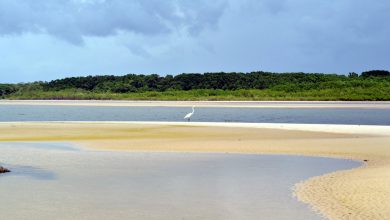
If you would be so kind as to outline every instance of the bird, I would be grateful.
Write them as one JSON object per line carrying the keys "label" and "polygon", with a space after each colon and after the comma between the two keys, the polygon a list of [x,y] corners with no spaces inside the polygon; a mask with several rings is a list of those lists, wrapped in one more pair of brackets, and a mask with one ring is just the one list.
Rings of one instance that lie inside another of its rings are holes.
{"label": "bird", "polygon": [[184,119],[188,119],[189,122],[191,118],[191,117],[194,113],[194,107],[196,106],[192,106],[192,112],[191,112],[184,116]]}

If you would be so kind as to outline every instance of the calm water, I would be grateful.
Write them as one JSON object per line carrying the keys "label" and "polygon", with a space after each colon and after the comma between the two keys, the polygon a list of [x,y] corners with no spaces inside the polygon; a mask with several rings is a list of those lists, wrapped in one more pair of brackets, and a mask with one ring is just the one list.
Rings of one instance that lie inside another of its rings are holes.
{"label": "calm water", "polygon": [[309,207],[292,197],[292,186],[301,180],[337,170],[354,168],[360,164],[353,161],[312,157],[224,154],[148,153],[104,152],[85,151],[62,144],[13,144],[1,143],[0,161],[15,172],[0,176],[0,207],[1,219],[13,220],[26,219],[146,219],[261,219],[282,220],[323,219],[309,209]]}
{"label": "calm water", "polygon": [[[321,124],[350,124],[373,125],[390,125],[390,109],[342,109],[338,108],[332,109],[322,109],[256,108],[196,108],[192,121],[211,122],[252,122],[275,123],[298,123]],[[191,108],[181,107],[91,107],[69,106],[29,106],[7,105],[0,105],[0,121],[183,121],[183,116],[187,113],[191,111]]]}

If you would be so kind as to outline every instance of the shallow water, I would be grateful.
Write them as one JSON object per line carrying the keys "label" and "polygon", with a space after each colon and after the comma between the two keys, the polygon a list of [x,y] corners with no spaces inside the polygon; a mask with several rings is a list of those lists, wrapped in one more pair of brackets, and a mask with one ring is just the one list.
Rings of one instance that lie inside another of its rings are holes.
{"label": "shallow water", "polygon": [[0,207],[1,219],[37,219],[41,220],[50,219],[262,219],[281,220],[322,219],[307,206],[292,197],[292,185],[310,177],[342,169],[347,169],[358,166],[358,162],[345,160],[296,156],[223,154],[165,153],[142,153],[86,151],[61,143],[30,144],[26,143],[0,143],[2,165],[9,167],[14,172],[0,176]]}
{"label": "shallow water", "polygon": [[[215,108],[204,107],[196,109],[191,121],[212,122],[248,122],[271,123],[297,123],[320,124],[331,124],[390,125],[390,109],[386,109],[334,108],[297,109],[285,108]],[[183,121],[183,116],[192,110],[188,107],[115,107],[99,106],[56,106],[0,105],[0,121]]]}

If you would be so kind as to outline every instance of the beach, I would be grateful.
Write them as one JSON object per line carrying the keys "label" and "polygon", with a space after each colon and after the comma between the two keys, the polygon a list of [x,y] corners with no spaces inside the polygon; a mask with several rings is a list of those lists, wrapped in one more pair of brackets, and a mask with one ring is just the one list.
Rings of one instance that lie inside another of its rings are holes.
{"label": "beach", "polygon": [[354,109],[358,108],[363,109],[390,109],[390,101],[356,101],[350,102],[352,101],[145,101],[141,100],[137,101],[131,101],[127,100],[123,101],[117,100],[0,100],[0,105],[25,105],[58,106],[80,106],[111,107],[189,107],[193,106],[200,107],[225,108],[281,108],[279,109],[288,108],[294,109],[295,108],[329,108]]}
{"label": "beach", "polygon": [[390,126],[326,125],[269,124],[251,123],[218,123],[144,122],[2,122],[0,126],[0,142],[70,142],[84,148],[96,150],[109,150],[145,152],[203,152],[226,153],[265,154],[286,154],[342,158],[363,161],[364,165],[356,169],[336,172],[302,181],[295,186],[295,194],[298,200],[309,204],[317,211],[330,219],[390,219],[390,204],[388,200],[390,193]]}

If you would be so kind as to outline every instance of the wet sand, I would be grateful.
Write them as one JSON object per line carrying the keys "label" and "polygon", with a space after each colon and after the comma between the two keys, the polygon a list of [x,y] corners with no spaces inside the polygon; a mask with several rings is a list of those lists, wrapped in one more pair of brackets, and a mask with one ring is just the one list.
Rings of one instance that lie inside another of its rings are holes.
{"label": "wet sand", "polygon": [[150,151],[173,152],[215,152],[248,153],[291,154],[345,158],[365,161],[364,166],[352,170],[335,172],[322,176],[309,179],[297,184],[295,192],[298,199],[311,205],[316,210],[330,219],[390,219],[390,167],[390,126],[320,125],[269,124],[221,123],[150,123],[78,122],[27,123],[15,122],[13,123],[0,123],[0,141],[6,142],[35,141],[61,141],[72,142],[88,148],[102,150]]}

